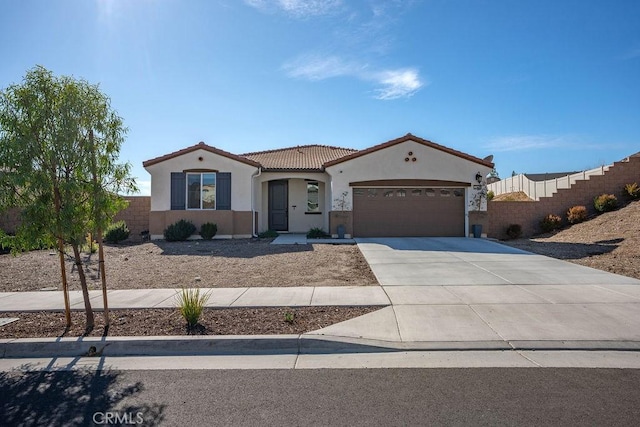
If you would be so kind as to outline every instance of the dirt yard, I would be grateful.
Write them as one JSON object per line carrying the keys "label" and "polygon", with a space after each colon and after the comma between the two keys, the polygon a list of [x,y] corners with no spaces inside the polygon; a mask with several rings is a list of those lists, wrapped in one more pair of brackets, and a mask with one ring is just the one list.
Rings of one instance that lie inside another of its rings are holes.
{"label": "dirt yard", "polygon": [[532,252],[564,260],[609,272],[640,279],[640,201],[635,201],[616,211],[605,213],[585,222],[571,226],[554,233],[538,236],[534,238],[509,241],[503,243]]}
{"label": "dirt yard", "polygon": [[[190,287],[271,287],[310,286],[361,286],[378,284],[368,265],[357,246],[320,244],[308,245],[271,245],[269,239],[240,239],[230,240],[175,242],[156,241],[137,244],[105,246],[105,261],[108,289],[128,289]],[[16,291],[61,290],[59,258],[55,249],[21,254],[15,257],[9,254],[0,255],[0,292]],[[97,254],[83,255],[88,269],[87,277],[90,289],[100,289]],[[69,251],[66,257],[70,290],[80,290],[79,278]]]}
{"label": "dirt yard", "polygon": [[72,312],[72,328],[65,330],[65,317],[63,312],[13,313],[2,313],[2,317],[16,317],[21,320],[0,327],[0,338],[60,337],[97,336],[160,336],[183,335],[242,335],[299,334],[316,330],[380,309],[381,307],[331,307],[298,307],[210,309],[205,309],[196,328],[189,329],[177,309],[111,310],[110,315],[111,323],[107,333],[105,333],[103,311],[95,311],[95,328],[87,334],[85,331],[85,312]]}

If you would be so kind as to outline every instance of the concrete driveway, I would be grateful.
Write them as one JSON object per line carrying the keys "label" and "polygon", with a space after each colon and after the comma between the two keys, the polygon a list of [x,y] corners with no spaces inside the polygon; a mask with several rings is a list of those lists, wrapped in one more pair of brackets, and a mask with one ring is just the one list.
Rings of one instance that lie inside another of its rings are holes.
{"label": "concrete driveway", "polygon": [[317,334],[411,344],[412,348],[423,346],[427,348],[616,348],[640,348],[640,281],[515,249],[486,239],[452,238],[361,238],[357,243],[393,306],[313,333]]}

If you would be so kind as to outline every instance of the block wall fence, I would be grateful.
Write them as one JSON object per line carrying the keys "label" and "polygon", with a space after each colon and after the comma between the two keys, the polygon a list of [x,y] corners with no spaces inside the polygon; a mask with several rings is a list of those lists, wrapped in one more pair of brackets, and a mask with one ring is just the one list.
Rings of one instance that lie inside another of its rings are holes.
{"label": "block wall fence", "polygon": [[[137,241],[141,240],[140,233],[149,228],[150,196],[125,196],[124,198],[129,202],[128,207],[117,214],[114,220],[125,220],[130,231],[129,241]],[[19,209],[11,209],[6,212],[0,214],[0,229],[6,232],[14,233],[20,222],[20,213]]]}
{"label": "block wall fence", "polygon": [[114,221],[124,220],[126,223],[130,231],[130,235],[129,240],[134,241],[142,240],[140,234],[142,231],[149,230],[149,222],[151,202],[150,196],[125,196],[124,198],[129,202],[128,207],[118,213],[114,219]]}
{"label": "block wall fence", "polygon": [[550,213],[560,216],[565,224],[567,223],[567,212],[569,208],[578,205],[585,205],[589,214],[596,214],[593,202],[595,197],[603,193],[614,194],[621,201],[625,200],[624,185],[636,182],[640,185],[640,153],[621,161],[616,162],[602,175],[593,175],[589,179],[576,181],[569,189],[559,189],[552,197],[541,197],[539,201],[520,201],[516,202],[498,201],[488,203],[488,226],[487,235],[493,238],[502,239],[507,238],[506,229],[511,224],[521,224],[524,238],[541,232],[539,225],[542,218]]}

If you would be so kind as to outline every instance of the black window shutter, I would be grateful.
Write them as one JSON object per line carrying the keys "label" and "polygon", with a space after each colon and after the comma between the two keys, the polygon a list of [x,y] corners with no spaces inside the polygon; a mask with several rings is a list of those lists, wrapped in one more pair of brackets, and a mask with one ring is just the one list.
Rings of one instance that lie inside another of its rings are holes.
{"label": "black window shutter", "polygon": [[185,210],[186,206],[186,174],[182,172],[171,172],[171,210]]}
{"label": "black window shutter", "polygon": [[231,173],[227,172],[223,173],[218,172],[216,179],[216,210],[231,210]]}

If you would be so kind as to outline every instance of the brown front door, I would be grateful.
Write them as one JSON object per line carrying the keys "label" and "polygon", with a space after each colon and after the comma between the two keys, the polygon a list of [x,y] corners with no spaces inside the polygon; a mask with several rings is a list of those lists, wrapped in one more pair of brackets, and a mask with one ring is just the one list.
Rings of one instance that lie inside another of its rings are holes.
{"label": "brown front door", "polygon": [[465,236],[465,188],[353,188],[353,224],[355,237],[428,237]]}

